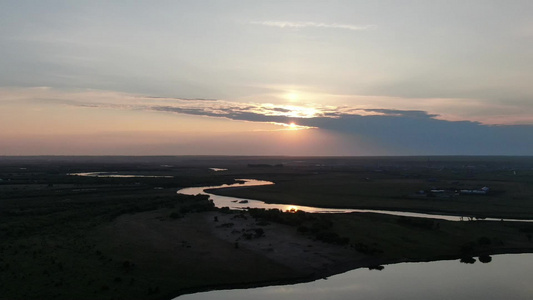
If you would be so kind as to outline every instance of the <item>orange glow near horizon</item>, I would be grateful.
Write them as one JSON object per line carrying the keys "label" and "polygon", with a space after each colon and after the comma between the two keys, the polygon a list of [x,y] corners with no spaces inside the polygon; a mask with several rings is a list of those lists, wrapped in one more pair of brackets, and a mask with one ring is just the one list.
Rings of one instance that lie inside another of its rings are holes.
{"label": "orange glow near horizon", "polygon": [[312,129],[316,127],[307,126],[303,125],[299,125],[294,122],[289,122],[291,123],[271,123],[276,125],[285,127],[285,128],[281,130],[288,131],[298,131],[306,129]]}
{"label": "orange glow near horizon", "polygon": [[297,206],[291,206],[293,205],[289,206],[288,207],[286,210],[286,211],[291,213],[295,213],[299,210]]}

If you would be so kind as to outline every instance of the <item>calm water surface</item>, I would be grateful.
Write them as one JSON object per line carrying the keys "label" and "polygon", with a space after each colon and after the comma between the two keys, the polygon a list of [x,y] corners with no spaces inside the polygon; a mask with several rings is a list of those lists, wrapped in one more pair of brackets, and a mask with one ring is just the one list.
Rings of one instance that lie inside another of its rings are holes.
{"label": "calm water surface", "polygon": [[[468,220],[468,218],[459,216],[450,215],[432,214],[397,211],[362,209],[344,209],[324,208],[304,206],[280,204],[270,204],[262,201],[249,199],[216,195],[207,192],[204,190],[219,188],[234,188],[252,186],[270,185],[274,184],[273,182],[253,179],[236,179],[240,182],[233,184],[226,184],[218,186],[198,187],[191,187],[178,190],[178,193],[190,195],[203,194],[209,195],[211,200],[213,200],[216,207],[228,207],[232,209],[262,208],[265,209],[278,209],[284,211],[290,210],[297,211],[299,210],[307,212],[318,213],[340,213],[363,212],[378,213],[392,215],[414,217],[440,219],[452,221],[459,221]],[[485,221],[506,221],[533,222],[533,220],[505,219],[494,218],[486,218]]]}
{"label": "calm water surface", "polygon": [[322,280],[300,284],[247,289],[225,290],[206,292],[180,296],[175,300],[208,300],[212,299],[223,300],[242,300],[246,299],[263,300],[281,299],[292,300],[326,299],[330,300],[359,299],[408,299],[412,300],[441,299],[460,300],[489,299],[513,299],[520,300],[533,299],[533,254],[510,254],[492,256],[492,262],[485,264],[478,262],[472,265],[461,263],[457,260],[420,263],[403,263],[385,266],[383,271],[371,271],[367,269],[357,269]]}

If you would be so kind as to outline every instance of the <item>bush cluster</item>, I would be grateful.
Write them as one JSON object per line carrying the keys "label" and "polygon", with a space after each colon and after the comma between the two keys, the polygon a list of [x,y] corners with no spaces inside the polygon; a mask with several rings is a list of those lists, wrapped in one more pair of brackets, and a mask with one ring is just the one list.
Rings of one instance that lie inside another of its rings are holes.
{"label": "bush cluster", "polygon": [[264,209],[250,209],[249,211],[252,217],[259,219],[263,222],[267,221],[279,223],[297,227],[298,232],[311,235],[316,239],[328,243],[343,245],[349,244],[349,238],[339,236],[336,232],[333,231],[333,223],[324,216],[314,214],[306,213],[302,211],[292,212],[283,212],[277,209],[266,210]]}
{"label": "bush cluster", "polygon": [[208,195],[188,195],[178,194],[177,204],[175,205],[176,211],[173,211],[168,217],[175,219],[183,217],[185,214],[190,213],[198,212],[211,211],[216,209],[214,204],[212,200],[210,200]]}

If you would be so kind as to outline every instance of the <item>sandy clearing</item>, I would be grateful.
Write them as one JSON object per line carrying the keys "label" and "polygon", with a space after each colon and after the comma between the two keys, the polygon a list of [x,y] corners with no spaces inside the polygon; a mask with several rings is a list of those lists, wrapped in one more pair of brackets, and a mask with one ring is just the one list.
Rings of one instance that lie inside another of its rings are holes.
{"label": "sandy clearing", "polygon": [[[257,221],[246,213],[240,214],[225,214],[217,212],[211,212],[204,215],[206,223],[210,228],[213,235],[220,239],[234,243],[238,243],[239,249],[246,249],[292,269],[307,276],[321,277],[351,269],[357,265],[367,265],[369,261],[368,257],[347,246],[334,245],[311,239],[298,233],[295,227],[270,222],[265,226],[260,226]],[[254,234],[257,228],[264,229],[264,236],[245,239],[246,234]],[[234,224],[229,226],[223,224]],[[218,222],[213,221],[217,218]]]}

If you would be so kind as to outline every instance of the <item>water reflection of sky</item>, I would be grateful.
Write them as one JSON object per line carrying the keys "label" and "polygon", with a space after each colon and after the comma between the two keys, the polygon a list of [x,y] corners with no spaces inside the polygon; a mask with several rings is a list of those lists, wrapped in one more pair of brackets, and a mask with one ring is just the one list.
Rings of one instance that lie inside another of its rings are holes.
{"label": "water reflection of sky", "polygon": [[[412,217],[440,219],[452,221],[459,221],[468,220],[468,218],[459,216],[434,214],[418,213],[402,211],[373,210],[371,209],[345,209],[325,208],[304,206],[281,204],[271,204],[256,200],[233,197],[222,196],[209,193],[204,190],[219,188],[235,188],[249,186],[253,186],[270,185],[274,184],[273,182],[253,179],[237,179],[238,182],[230,185],[226,184],[218,186],[202,187],[195,187],[180,189],[177,193],[193,195],[200,194],[205,194],[209,195],[211,200],[213,200],[216,207],[228,207],[232,209],[262,208],[265,209],[278,209],[284,211],[302,211],[314,213],[349,213],[353,212],[372,213],[378,213],[392,215]],[[507,221],[533,222],[533,220],[503,219],[496,218],[485,218],[486,221],[498,221],[502,220]]]}
{"label": "water reflection of sky", "polygon": [[212,299],[223,300],[230,300],[250,299],[258,300],[285,299],[289,300],[328,299],[398,299],[423,300],[430,299],[434,300],[445,299],[461,300],[486,299],[509,299],[524,300],[533,298],[533,287],[530,281],[533,274],[533,254],[494,255],[492,262],[485,264],[478,262],[472,265],[463,264],[456,260],[421,263],[404,263],[386,266],[383,271],[370,271],[366,269],[359,269],[333,276],[325,280],[318,280],[313,282],[300,284],[259,288],[216,291],[186,295],[176,298],[180,300]]}
{"label": "water reflection of sky", "polygon": [[66,175],[75,176],[95,177],[110,178],[173,178],[173,176],[155,175],[142,175],[122,174],[118,174],[115,172],[83,172],[81,173],[69,173]]}

